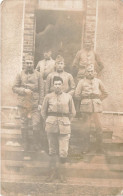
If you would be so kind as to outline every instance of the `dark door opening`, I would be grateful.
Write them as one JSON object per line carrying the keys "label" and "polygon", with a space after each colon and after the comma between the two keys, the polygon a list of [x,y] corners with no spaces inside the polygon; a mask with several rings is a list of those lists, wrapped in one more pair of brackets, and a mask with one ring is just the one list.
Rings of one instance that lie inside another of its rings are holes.
{"label": "dark door opening", "polygon": [[67,71],[71,72],[71,67],[72,63],[77,51],[79,50],[81,46],[82,32],[83,16],[82,12],[78,11],[64,11],[44,10],[37,10],[36,13],[36,29],[35,50],[35,66],[36,66],[39,60],[43,59],[43,53],[49,48],[52,52],[52,56],[54,60],[58,54],[62,55],[64,57]]}

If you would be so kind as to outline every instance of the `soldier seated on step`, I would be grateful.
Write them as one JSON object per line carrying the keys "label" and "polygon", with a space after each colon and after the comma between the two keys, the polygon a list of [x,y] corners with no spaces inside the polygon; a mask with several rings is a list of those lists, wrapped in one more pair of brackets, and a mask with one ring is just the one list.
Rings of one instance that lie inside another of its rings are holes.
{"label": "soldier seated on step", "polygon": [[[75,110],[73,100],[71,95],[63,92],[63,80],[62,78],[58,76],[54,76],[53,81],[53,86],[54,91],[46,96],[43,103],[41,113],[43,118],[45,122],[45,132],[46,130],[49,146],[49,153],[50,157],[49,170],[49,175],[47,179],[48,182],[52,181],[57,178],[61,181],[59,182],[65,182],[65,166],[66,160],[68,153],[69,142],[71,130],[70,126],[72,117],[75,116]],[[57,157],[58,159],[58,168],[56,167]]]}
{"label": "soldier seated on step", "polygon": [[92,121],[95,125],[96,133],[96,149],[98,152],[102,152],[103,151],[102,146],[102,128],[100,120],[100,114],[102,111],[102,102],[107,96],[108,95],[102,82],[100,79],[94,77],[95,73],[94,66],[93,64],[86,68],[85,78],[80,80],[76,88],[75,93],[75,98],[80,101],[80,114],[81,114],[83,118],[81,120],[82,124],[83,144],[83,152],[86,153],[89,151],[90,143],[90,133],[91,125]]}
{"label": "soldier seated on step", "polygon": [[[13,92],[17,94],[18,96],[18,107],[20,112],[21,126],[21,130],[23,145],[25,151],[28,151],[32,145],[33,145],[34,150],[39,150],[41,144],[40,137],[40,111],[44,96],[44,92],[43,79],[40,73],[34,70],[33,61],[33,57],[29,55],[28,54],[25,58],[25,67],[23,71],[22,70],[20,74],[17,74],[13,87]],[[30,145],[29,138],[29,130],[32,123],[33,139],[33,144],[31,144]]]}

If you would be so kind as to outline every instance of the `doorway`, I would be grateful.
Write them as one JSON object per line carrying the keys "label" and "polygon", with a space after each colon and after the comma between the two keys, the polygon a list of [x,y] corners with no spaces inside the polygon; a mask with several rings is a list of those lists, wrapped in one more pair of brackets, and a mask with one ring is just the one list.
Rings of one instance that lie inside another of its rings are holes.
{"label": "doorway", "polygon": [[73,60],[77,52],[81,47],[82,35],[83,29],[82,31],[83,25],[83,13],[79,11],[66,11],[46,10],[37,10],[36,13],[36,27],[35,48],[35,68],[39,61],[43,59],[43,54],[46,50],[50,49],[52,52],[52,56],[54,60],[58,54],[62,55],[64,57],[66,66],[66,71],[71,72]]}

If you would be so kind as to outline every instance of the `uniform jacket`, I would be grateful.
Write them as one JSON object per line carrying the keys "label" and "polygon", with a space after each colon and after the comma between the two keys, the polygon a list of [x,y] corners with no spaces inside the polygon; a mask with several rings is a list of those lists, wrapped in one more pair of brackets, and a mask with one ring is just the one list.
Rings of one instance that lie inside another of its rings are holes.
{"label": "uniform jacket", "polygon": [[[18,104],[19,106],[28,107],[36,107],[41,104],[42,104],[44,96],[44,90],[43,79],[40,73],[36,71],[31,72],[33,73],[28,73],[25,71],[23,71],[19,74],[18,74],[16,78],[14,83],[13,88],[12,87],[14,93],[18,94]],[[30,96],[25,93],[25,89],[29,89],[33,92],[32,93]]]}
{"label": "uniform jacket", "polygon": [[107,97],[108,94],[103,84],[100,79],[95,78],[91,80],[85,78],[81,80],[80,80],[76,88],[75,93],[75,97],[77,100],[81,100],[80,111],[83,112],[102,112],[102,100]]}
{"label": "uniform jacket", "polygon": [[103,65],[99,57],[93,50],[87,51],[84,49],[81,50],[79,50],[76,55],[73,63],[73,67],[76,67],[78,70],[78,75],[83,75],[85,74],[85,70],[88,65],[93,64],[95,65],[95,69],[98,74],[103,68]]}
{"label": "uniform jacket", "polygon": [[[41,113],[44,120],[46,120],[46,126],[45,130],[48,132],[58,132],[58,128],[61,134],[67,134],[71,132],[70,125],[70,120],[74,115],[75,117],[75,109],[72,97],[70,94],[64,92],[58,95],[55,93],[53,92],[47,95],[46,96],[43,102]],[[52,116],[48,116],[48,112],[49,114],[50,112],[55,113],[53,112],[63,114],[68,114],[68,117],[63,115],[62,117]]]}
{"label": "uniform jacket", "polygon": [[36,69],[38,71],[42,74],[44,80],[46,80],[47,77],[49,73],[56,71],[55,70],[55,62],[52,58],[49,60],[45,60],[45,59],[41,61],[38,62]]}
{"label": "uniform jacket", "polygon": [[50,73],[47,78],[46,83],[46,94],[51,93],[49,92],[53,92],[54,88],[53,90],[53,80],[54,76],[60,76],[63,80],[63,92],[64,92],[68,93],[72,95],[74,94],[75,86],[74,80],[72,75],[71,74],[64,71],[60,73],[56,72]]}

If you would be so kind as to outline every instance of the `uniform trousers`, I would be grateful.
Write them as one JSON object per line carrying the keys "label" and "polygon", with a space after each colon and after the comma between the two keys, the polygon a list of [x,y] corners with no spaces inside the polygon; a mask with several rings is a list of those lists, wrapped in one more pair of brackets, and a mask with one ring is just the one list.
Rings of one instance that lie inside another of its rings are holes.
{"label": "uniform trousers", "polygon": [[83,151],[88,151],[90,147],[90,133],[92,126],[93,123],[95,128],[96,134],[97,149],[98,147],[100,148],[102,144],[102,127],[100,117],[101,113],[95,113],[91,112],[93,113],[81,113],[82,115],[81,123],[82,131],[82,141],[83,139],[82,145]]}
{"label": "uniform trousers", "polygon": [[[39,148],[41,146],[41,142],[40,127],[40,122],[41,118],[40,116],[40,112],[39,112],[37,107],[31,108],[29,108],[19,107],[21,122],[21,128],[22,140],[25,151],[29,149],[30,147],[30,145],[35,145],[35,148]],[[32,140],[34,140],[30,143],[29,131],[32,130],[33,132],[33,136]]]}
{"label": "uniform trousers", "polygon": [[54,155],[59,154],[59,157],[64,158],[66,158],[68,154],[68,150],[69,144],[70,134],[65,134],[55,133],[51,133],[47,132],[47,135],[49,147],[49,155],[52,155],[50,156]]}
{"label": "uniform trousers", "polygon": [[21,128],[24,129],[28,127],[31,119],[32,123],[32,126],[33,130],[36,130],[40,128],[39,126],[41,118],[40,116],[40,112],[38,111],[38,107],[28,108],[23,107],[19,107],[20,116],[21,120]]}

